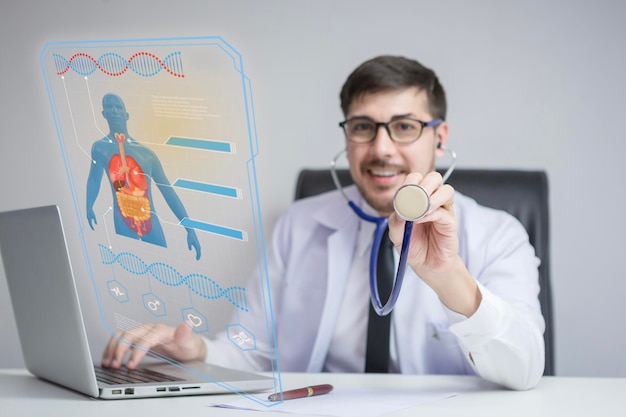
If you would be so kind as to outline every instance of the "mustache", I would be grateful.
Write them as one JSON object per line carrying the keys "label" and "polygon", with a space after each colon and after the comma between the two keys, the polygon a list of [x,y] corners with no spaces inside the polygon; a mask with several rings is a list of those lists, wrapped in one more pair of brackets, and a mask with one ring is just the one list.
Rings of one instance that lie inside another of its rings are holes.
{"label": "mustache", "polygon": [[381,159],[377,159],[361,164],[362,168],[369,169],[373,168],[388,169],[400,171],[409,171],[408,167],[403,165],[393,164]]}

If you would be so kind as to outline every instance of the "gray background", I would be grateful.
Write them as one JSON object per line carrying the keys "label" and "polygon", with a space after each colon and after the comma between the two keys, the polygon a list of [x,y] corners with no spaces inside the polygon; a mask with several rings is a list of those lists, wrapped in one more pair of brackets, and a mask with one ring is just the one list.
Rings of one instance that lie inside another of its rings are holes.
{"label": "gray background", "polygon": [[[557,374],[564,376],[626,376],[626,330],[620,319],[626,287],[623,270],[625,223],[623,218],[624,182],[622,175],[625,78],[626,2],[616,1],[513,1],[479,0],[414,1],[406,0],[368,1],[262,1],[66,0],[44,1],[2,0],[0,7],[1,81],[0,210],[54,203],[59,205],[65,218],[74,215],[59,146],[38,58],[46,42],[113,39],[220,35],[243,55],[245,72],[252,82],[260,152],[257,163],[261,208],[267,237],[280,212],[291,202],[297,171],[303,167],[328,167],[328,161],[342,146],[338,92],[347,74],[362,61],[378,54],[401,54],[414,57],[437,71],[449,96],[450,145],[458,152],[460,167],[547,169],[550,182],[552,268],[555,310]],[[99,357],[105,339],[76,239],[75,222],[67,221],[68,235],[94,355]],[[5,277],[0,271],[0,367],[23,367]]]}

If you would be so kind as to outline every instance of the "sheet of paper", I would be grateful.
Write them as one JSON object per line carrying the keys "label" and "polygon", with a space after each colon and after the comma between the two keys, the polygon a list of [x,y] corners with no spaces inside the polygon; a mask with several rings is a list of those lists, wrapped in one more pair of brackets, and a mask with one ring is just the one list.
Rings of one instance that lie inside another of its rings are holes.
{"label": "sheet of paper", "polygon": [[368,389],[335,388],[331,393],[323,395],[285,401],[271,407],[246,399],[240,399],[227,403],[214,404],[214,406],[226,408],[242,409],[262,411],[271,411],[287,413],[339,417],[374,417],[402,409],[413,407],[422,404],[455,396],[455,392],[435,392]]}

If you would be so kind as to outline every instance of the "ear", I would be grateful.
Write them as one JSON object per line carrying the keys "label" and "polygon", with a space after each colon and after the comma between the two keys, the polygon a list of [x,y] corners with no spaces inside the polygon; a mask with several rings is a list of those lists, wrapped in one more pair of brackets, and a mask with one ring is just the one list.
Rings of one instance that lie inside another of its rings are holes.
{"label": "ear", "polygon": [[446,154],[444,148],[448,140],[449,128],[448,122],[444,121],[436,127],[435,131],[436,137],[435,136],[437,149],[436,148],[435,156],[438,158],[445,156]]}

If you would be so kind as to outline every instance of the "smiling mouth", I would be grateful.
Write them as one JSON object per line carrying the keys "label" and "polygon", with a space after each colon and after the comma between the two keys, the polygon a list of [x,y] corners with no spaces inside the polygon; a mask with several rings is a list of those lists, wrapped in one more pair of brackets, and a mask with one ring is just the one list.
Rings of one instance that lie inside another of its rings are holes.
{"label": "smiling mouth", "polygon": [[370,174],[371,174],[378,177],[392,177],[397,175],[401,173],[401,171],[396,169],[371,168],[367,170]]}

